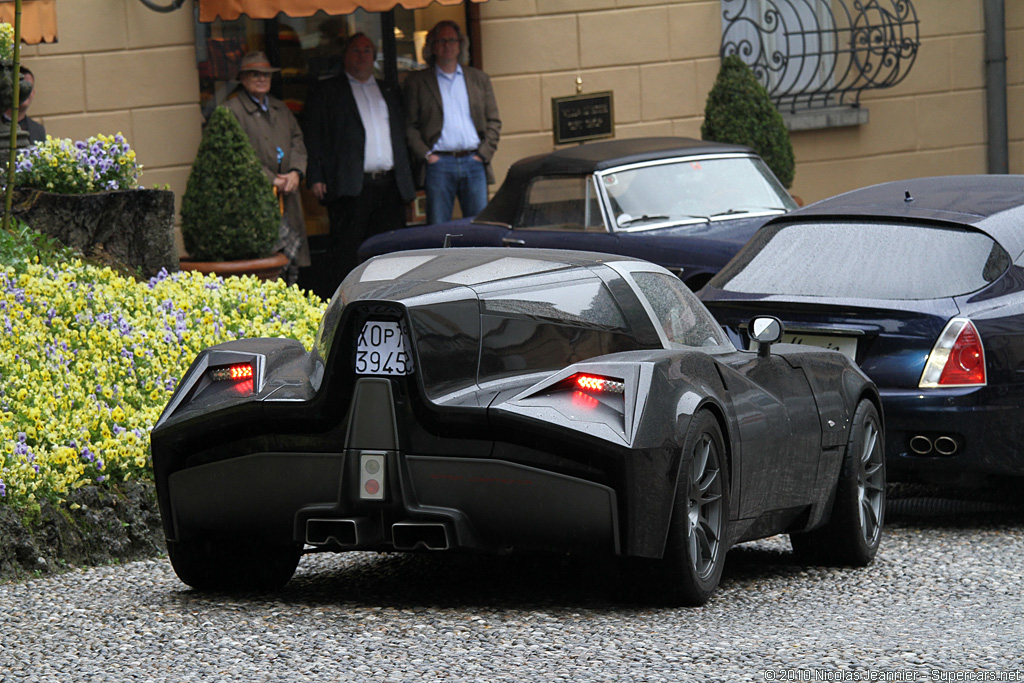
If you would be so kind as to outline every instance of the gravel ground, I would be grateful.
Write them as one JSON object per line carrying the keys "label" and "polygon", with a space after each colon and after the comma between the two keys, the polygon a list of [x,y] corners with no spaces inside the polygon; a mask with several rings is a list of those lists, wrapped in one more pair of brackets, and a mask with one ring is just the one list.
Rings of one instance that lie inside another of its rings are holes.
{"label": "gravel ground", "polygon": [[707,606],[697,609],[653,609],[614,591],[614,570],[604,565],[525,558],[480,558],[425,555],[324,554],[304,557],[295,578],[282,592],[269,597],[197,594],[178,581],[165,558],[75,571],[57,576],[0,585],[0,681],[204,681],[274,682],[319,681],[753,681],[776,680],[1024,680],[1024,582],[1020,562],[1024,549],[1024,516],[987,514],[983,521],[952,522],[910,517],[890,526],[877,561],[867,569],[802,568],[793,563],[785,536],[738,547],[730,553],[720,590]]}

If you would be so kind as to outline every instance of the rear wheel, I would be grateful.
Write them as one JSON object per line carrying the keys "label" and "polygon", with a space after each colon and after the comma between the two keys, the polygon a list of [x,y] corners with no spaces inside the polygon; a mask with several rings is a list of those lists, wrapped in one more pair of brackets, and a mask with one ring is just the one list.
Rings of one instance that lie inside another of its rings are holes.
{"label": "rear wheel", "polygon": [[198,590],[233,592],[256,591],[271,591],[283,587],[293,575],[301,555],[301,548],[290,544],[275,544],[255,542],[251,544],[203,541],[199,542],[168,542],[168,552],[171,563],[178,577],[185,583]]}
{"label": "rear wheel", "polygon": [[836,489],[831,517],[826,525],[813,531],[789,535],[794,551],[804,562],[836,565],[865,566],[873,560],[879,546],[884,518],[886,479],[881,421],[876,406],[868,400],[862,400],[855,411]]}
{"label": "rear wheel", "polygon": [[659,588],[666,591],[669,602],[679,605],[696,606],[704,604],[716,589],[720,580],[727,550],[725,538],[728,510],[728,487],[724,456],[725,450],[721,429],[715,417],[707,412],[699,412],[693,419],[684,445],[683,460],[678,478],[674,508],[664,556],[660,562],[661,584]]}

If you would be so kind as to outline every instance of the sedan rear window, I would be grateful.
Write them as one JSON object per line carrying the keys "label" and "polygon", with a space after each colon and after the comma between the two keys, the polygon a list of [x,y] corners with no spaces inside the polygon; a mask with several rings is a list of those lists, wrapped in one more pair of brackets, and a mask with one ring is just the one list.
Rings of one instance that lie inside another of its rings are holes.
{"label": "sedan rear window", "polygon": [[1010,260],[1004,249],[987,235],[972,230],[933,225],[871,222],[804,222],[769,226],[757,233],[748,245],[710,282],[711,286],[733,292],[889,300],[924,299],[958,296],[976,291],[1000,277],[1009,266]]}

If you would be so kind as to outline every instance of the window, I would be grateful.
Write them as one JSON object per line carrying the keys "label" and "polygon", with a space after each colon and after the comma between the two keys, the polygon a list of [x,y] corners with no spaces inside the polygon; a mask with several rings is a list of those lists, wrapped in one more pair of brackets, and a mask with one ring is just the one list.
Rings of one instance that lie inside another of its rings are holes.
{"label": "window", "polygon": [[761,81],[772,96],[782,93],[822,91],[832,88],[836,57],[836,40],[835,20],[831,11],[822,0],[808,0],[804,2],[769,2],[765,0],[722,0],[723,44],[756,46],[760,53],[754,56],[763,76]]}
{"label": "window", "polygon": [[561,284],[519,288],[494,295],[481,295],[483,310],[487,313],[496,313],[582,323],[593,327],[627,329],[626,320],[604,283],[596,277]]}
{"label": "window", "polygon": [[360,10],[348,15],[330,15],[321,11],[310,17],[289,17],[283,14],[272,20],[252,20],[245,16],[235,21],[196,22],[196,50],[203,112],[206,117],[230,96],[237,85],[237,69],[242,56],[248,51],[263,50],[274,65],[281,67],[282,72],[273,79],[272,94],[284,101],[300,118],[310,83],[343,73],[342,56],[345,38],[357,32],[366,33],[377,46],[376,76],[386,77],[385,56],[393,45],[399,82],[405,73],[425,67],[422,51],[427,31],[441,19],[452,19],[465,28],[465,8],[457,5],[417,11],[397,7],[390,13],[373,13]]}
{"label": "window", "polygon": [[595,276],[567,282],[552,282],[503,291],[493,295],[481,294],[481,348],[478,381],[483,382],[522,373],[557,369],[573,363],[597,356],[637,348],[620,308],[603,282]]}
{"label": "window", "polygon": [[605,228],[600,208],[598,197],[592,176],[574,176],[570,177],[544,177],[535,179],[531,184],[526,194],[526,201],[521,215],[515,227],[552,230],[604,232]]}
{"label": "window", "polygon": [[[915,61],[919,44],[919,24],[912,0],[721,0],[722,32],[720,56],[738,55],[749,65],[781,111],[792,115],[809,110],[841,106],[858,107],[863,90],[893,87],[904,79]],[[834,116],[834,123],[812,124],[813,116],[799,126],[790,116],[789,124],[796,129],[867,122],[865,117],[846,114]]]}
{"label": "window", "polygon": [[701,347],[722,345],[728,343],[721,327],[706,311],[696,299],[695,295],[677,278],[665,273],[636,271],[631,274],[634,281],[650,303],[661,327],[670,342],[687,346]]}
{"label": "window", "polygon": [[[466,31],[466,7],[458,6],[432,6],[425,10],[407,10],[399,6],[390,12],[373,13],[360,10],[348,15],[330,15],[321,11],[309,17],[289,17],[283,14],[271,20],[254,20],[245,16],[234,21],[195,22],[197,68],[200,87],[200,101],[204,120],[238,88],[238,67],[245,52],[264,50],[272,64],[282,69],[272,80],[271,94],[282,100],[296,116],[300,124],[310,88],[319,80],[343,73],[343,51],[345,38],[360,31],[370,37],[377,49],[376,77],[387,79],[389,54],[394,54],[397,79],[400,83],[407,72],[426,67],[421,53],[428,30],[440,20],[449,19],[457,22]],[[326,210],[303,184],[301,191],[308,235],[313,238],[314,266],[319,264],[314,243],[330,231]]]}
{"label": "window", "polygon": [[935,225],[837,221],[782,224],[762,229],[741,252],[711,281],[711,285],[729,291],[749,293],[892,300],[913,300],[958,296],[978,290],[1002,275],[1009,268],[1010,258],[1001,246],[982,232]]}
{"label": "window", "polygon": [[646,229],[681,223],[705,223],[709,220],[726,219],[740,214],[778,213],[795,208],[796,204],[761,160],[746,156],[694,158],[668,163],[656,163],[607,172],[600,177],[607,193],[617,227],[623,230]]}

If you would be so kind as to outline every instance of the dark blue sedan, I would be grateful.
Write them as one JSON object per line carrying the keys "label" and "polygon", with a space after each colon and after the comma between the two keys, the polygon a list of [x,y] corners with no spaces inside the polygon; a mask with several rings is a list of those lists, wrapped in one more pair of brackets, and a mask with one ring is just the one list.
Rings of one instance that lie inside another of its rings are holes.
{"label": "dark blue sedan", "polygon": [[784,320],[787,341],[833,348],[851,356],[880,388],[886,423],[886,451],[890,478],[963,483],[999,476],[1024,476],[1024,202],[1024,176],[960,176],[890,182],[833,197],[769,222],[699,294],[738,346],[749,346],[745,321],[765,310]]}
{"label": "dark blue sedan", "polygon": [[369,238],[360,248],[361,259],[395,251],[444,246],[504,246],[584,250],[642,258],[666,267],[693,289],[698,289],[737,252],[767,219],[793,209],[797,205],[761,159],[748,148],[676,137],[624,139],[590,143],[520,160],[511,167],[504,182],[484,211],[474,218],[389,232]]}

